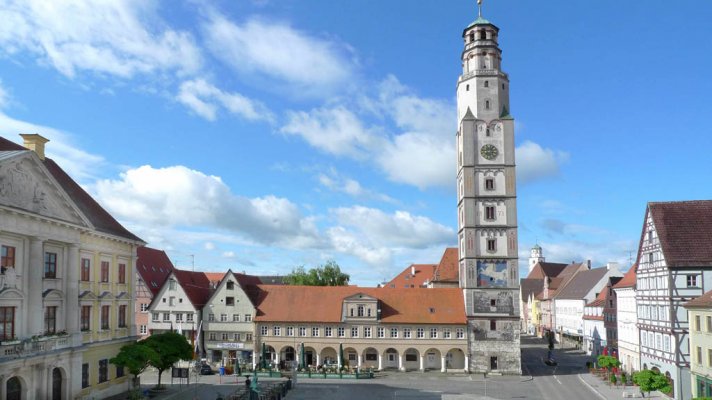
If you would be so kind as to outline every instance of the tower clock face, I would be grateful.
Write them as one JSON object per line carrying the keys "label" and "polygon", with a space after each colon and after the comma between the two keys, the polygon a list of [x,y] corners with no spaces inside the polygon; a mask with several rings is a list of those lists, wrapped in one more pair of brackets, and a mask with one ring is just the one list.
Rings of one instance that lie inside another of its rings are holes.
{"label": "tower clock face", "polygon": [[498,155],[498,150],[495,146],[490,144],[486,144],[481,148],[480,152],[482,156],[483,157],[488,160],[494,160]]}

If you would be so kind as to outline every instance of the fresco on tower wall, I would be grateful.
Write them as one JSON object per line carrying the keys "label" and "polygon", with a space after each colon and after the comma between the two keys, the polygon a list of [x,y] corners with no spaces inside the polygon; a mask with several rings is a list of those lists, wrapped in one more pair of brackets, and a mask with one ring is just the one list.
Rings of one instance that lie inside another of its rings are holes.
{"label": "fresco on tower wall", "polygon": [[501,261],[477,261],[477,277],[478,287],[507,287],[507,262],[503,260]]}

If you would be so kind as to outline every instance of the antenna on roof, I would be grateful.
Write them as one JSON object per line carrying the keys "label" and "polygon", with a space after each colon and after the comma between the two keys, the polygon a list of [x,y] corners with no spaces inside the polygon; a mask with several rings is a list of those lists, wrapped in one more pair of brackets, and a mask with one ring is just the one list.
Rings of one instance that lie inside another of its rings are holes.
{"label": "antenna on roof", "polygon": [[482,15],[482,0],[477,0],[478,8],[478,17],[481,17]]}
{"label": "antenna on roof", "polygon": [[627,251],[629,252],[629,263],[632,267],[633,261],[633,255],[632,257],[633,251],[631,250]]}
{"label": "antenna on roof", "polygon": [[194,254],[190,254],[192,267],[192,272],[195,272],[195,264],[194,262],[195,258]]}

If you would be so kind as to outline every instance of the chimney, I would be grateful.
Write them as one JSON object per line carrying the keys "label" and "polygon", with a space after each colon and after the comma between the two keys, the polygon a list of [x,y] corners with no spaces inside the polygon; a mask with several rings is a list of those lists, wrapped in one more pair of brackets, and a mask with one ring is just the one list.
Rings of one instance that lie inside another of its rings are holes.
{"label": "chimney", "polygon": [[415,266],[411,266],[411,275],[414,276],[415,276],[416,270],[415,271]]}
{"label": "chimney", "polygon": [[49,140],[38,134],[20,134],[24,141],[23,146],[30,150],[34,151],[38,155],[41,160],[45,161],[45,145]]}
{"label": "chimney", "polygon": [[591,260],[589,260],[591,259],[587,260],[587,269],[589,269],[590,271],[591,267]]}

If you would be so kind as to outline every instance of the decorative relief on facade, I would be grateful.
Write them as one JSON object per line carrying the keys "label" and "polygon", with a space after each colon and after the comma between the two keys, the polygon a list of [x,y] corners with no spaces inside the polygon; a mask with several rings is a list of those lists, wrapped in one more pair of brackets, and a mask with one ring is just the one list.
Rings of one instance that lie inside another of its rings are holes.
{"label": "decorative relief on facade", "polygon": [[36,168],[29,159],[25,158],[0,164],[0,203],[32,212],[38,214],[77,223],[81,223],[68,209],[59,205],[63,201],[56,196],[54,189],[44,182],[45,178],[36,172]]}

